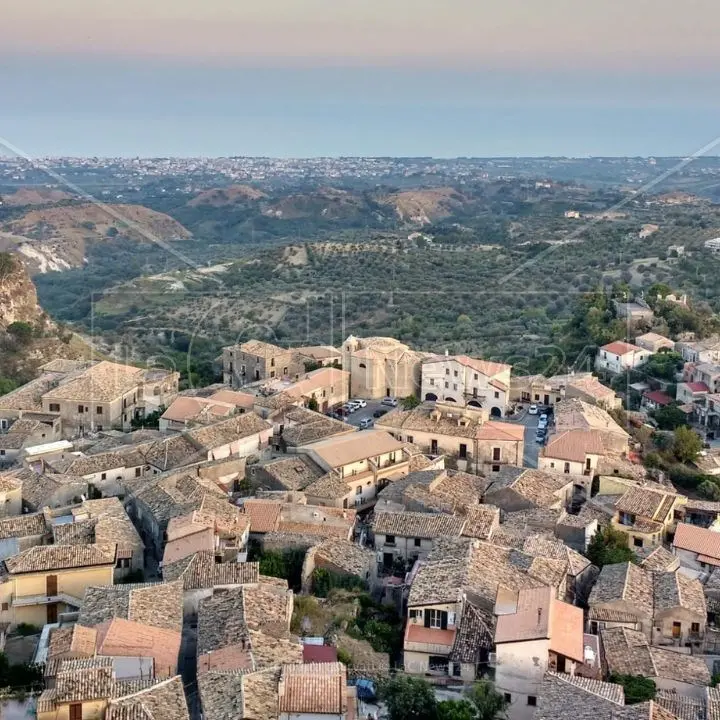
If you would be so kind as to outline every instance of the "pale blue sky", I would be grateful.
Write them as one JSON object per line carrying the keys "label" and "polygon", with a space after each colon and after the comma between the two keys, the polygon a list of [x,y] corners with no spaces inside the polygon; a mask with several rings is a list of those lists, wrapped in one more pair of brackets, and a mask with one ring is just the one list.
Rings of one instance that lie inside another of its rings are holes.
{"label": "pale blue sky", "polygon": [[544,154],[689,154],[720,134],[719,47],[715,36],[720,10],[717,0],[603,0],[505,0],[491,3],[472,0],[269,0],[257,4],[241,0],[69,0],[51,4],[44,0],[25,0],[4,9],[0,30],[0,135],[33,154],[163,155],[224,154],[314,155],[319,154],[469,155]]}

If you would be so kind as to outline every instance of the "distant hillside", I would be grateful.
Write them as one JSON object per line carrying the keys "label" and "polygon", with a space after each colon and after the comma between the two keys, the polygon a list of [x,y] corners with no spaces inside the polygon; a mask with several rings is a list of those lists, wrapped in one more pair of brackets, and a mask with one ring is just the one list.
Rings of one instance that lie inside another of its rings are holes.
{"label": "distant hillside", "polygon": [[453,188],[433,188],[404,191],[390,194],[383,197],[378,201],[392,207],[400,220],[413,223],[426,224],[449,217],[456,211],[462,208],[468,202],[467,198]]}
{"label": "distant hillside", "polygon": [[350,192],[333,188],[321,188],[313,192],[292,194],[263,206],[262,215],[275,218],[290,220],[309,218],[329,220],[353,220],[374,211],[364,197]]}
{"label": "distant hillside", "polygon": [[219,207],[230,206],[238,204],[244,204],[250,201],[257,201],[266,197],[265,193],[256,188],[246,185],[232,185],[225,188],[215,188],[202,192],[187,203],[188,206],[193,207],[206,206]]}
{"label": "distant hillside", "polygon": [[21,188],[14,192],[7,194],[0,194],[0,204],[12,206],[40,205],[51,204],[67,200],[72,200],[74,196],[62,190],[42,188]]}
{"label": "distant hillside", "polygon": [[93,204],[81,204],[30,210],[20,217],[6,222],[0,226],[0,249],[13,250],[20,254],[33,272],[57,271],[82,266],[86,255],[86,244],[111,240],[117,236],[140,242],[149,241],[144,232],[163,240],[184,240],[191,237],[191,233],[175,220],[165,214],[137,205],[108,205],[108,210]]}

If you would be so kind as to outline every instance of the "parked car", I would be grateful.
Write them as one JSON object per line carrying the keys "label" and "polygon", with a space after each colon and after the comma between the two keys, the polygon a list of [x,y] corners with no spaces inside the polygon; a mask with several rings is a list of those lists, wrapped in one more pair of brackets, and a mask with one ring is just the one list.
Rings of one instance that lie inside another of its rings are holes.
{"label": "parked car", "polygon": [[533,415],[537,415],[538,413],[538,406],[535,404],[530,405],[530,406],[528,410],[528,414]]}
{"label": "parked car", "polygon": [[544,444],[545,443],[546,435],[543,431],[538,431],[536,435],[535,442],[540,444]]}
{"label": "parked car", "polygon": [[396,407],[398,403],[397,399],[392,397],[386,397],[382,399],[381,403],[382,405],[386,405],[394,407]]}
{"label": "parked car", "polygon": [[381,408],[380,408],[373,412],[373,417],[375,418],[379,418],[387,414],[388,410]]}
{"label": "parked car", "polygon": [[354,409],[352,410],[357,410],[361,408],[361,406],[358,402],[354,401],[351,400],[346,403],[347,407],[352,408]]}
{"label": "parked car", "polygon": [[538,429],[546,429],[548,426],[548,421],[546,417],[542,415],[538,423]]}
{"label": "parked car", "polygon": [[363,399],[358,398],[354,398],[349,401],[349,402],[356,405],[360,408],[364,408],[367,406],[367,402]]}
{"label": "parked car", "polygon": [[372,426],[373,422],[371,418],[363,418],[358,425],[359,429],[364,429],[368,428]]}
{"label": "parked car", "polygon": [[355,412],[358,408],[355,406],[348,403],[348,404],[343,405],[342,410],[344,410],[346,414],[350,414]]}

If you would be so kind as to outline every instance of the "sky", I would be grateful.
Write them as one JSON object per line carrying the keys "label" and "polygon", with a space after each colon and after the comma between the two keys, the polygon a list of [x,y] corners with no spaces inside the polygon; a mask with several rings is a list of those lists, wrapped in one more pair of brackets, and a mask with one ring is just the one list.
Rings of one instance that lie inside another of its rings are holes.
{"label": "sky", "polygon": [[301,157],[323,155],[433,155],[437,157],[507,155],[688,155],[720,136],[720,47],[714,35],[720,16],[718,0],[501,0],[265,0],[256,4],[241,0],[76,0],[25,0],[4,7],[0,31],[0,137],[31,155],[261,155]]}

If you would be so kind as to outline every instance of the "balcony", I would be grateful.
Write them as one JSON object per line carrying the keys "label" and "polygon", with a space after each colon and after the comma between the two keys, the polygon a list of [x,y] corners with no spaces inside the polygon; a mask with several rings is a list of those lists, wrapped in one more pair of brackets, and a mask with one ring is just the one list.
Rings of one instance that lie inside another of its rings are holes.
{"label": "balcony", "polygon": [[47,595],[43,594],[37,595],[13,595],[11,601],[13,607],[22,607],[40,605],[46,605],[58,603],[64,603],[79,608],[82,606],[82,599],[73,596],[66,593],[61,592],[54,595]]}
{"label": "balcony", "polygon": [[443,630],[438,628],[427,628],[420,624],[416,623],[408,623],[405,634],[404,641],[404,650],[407,652],[419,652],[434,655],[446,655],[450,653],[454,643],[456,632],[455,628],[451,628]]}

